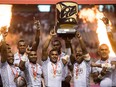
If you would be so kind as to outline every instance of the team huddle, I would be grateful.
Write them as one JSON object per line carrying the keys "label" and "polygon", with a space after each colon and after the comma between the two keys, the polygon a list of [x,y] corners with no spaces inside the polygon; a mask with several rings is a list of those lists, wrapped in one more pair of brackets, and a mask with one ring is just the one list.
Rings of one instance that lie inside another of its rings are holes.
{"label": "team huddle", "polygon": [[[52,40],[56,36],[56,32],[53,30],[51,30],[49,35],[43,45],[42,48],[41,64],[40,65],[37,61],[37,53],[38,47],[40,40],[40,26],[39,24],[37,31],[36,29],[35,42],[34,40],[31,46],[26,43],[24,39],[19,40],[17,44],[18,52],[14,54],[12,53],[10,45],[6,43],[5,39],[6,35],[4,33],[3,36],[4,37],[1,43],[0,47],[1,57],[1,62],[0,66],[1,70],[1,77],[3,85],[3,87],[71,87],[70,82],[72,78],[73,80],[74,87],[90,87],[90,76],[92,76],[93,80],[95,83],[100,85],[100,87],[116,87],[116,57],[110,57],[109,54],[109,47],[105,44],[100,45],[98,49],[98,52],[100,59],[95,62],[92,61],[85,44],[80,33],[77,31],[74,38],[75,38],[79,41],[79,45],[78,47],[73,49],[71,42],[71,39],[67,37],[62,39],[65,41],[65,52],[62,51],[62,45],[60,41],[56,39]],[[52,48],[53,49],[48,50],[50,44],[51,42]]]}

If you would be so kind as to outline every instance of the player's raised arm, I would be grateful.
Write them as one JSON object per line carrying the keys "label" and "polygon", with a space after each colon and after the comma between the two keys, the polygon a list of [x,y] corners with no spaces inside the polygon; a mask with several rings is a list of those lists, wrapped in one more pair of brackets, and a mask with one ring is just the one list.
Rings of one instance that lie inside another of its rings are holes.
{"label": "player's raised arm", "polygon": [[39,20],[35,20],[34,18],[34,23],[36,27],[36,32],[34,42],[32,44],[32,49],[36,51],[37,51],[38,46],[40,41],[40,27],[41,29],[40,21]]}
{"label": "player's raised arm", "polygon": [[45,42],[42,47],[42,61],[43,61],[47,60],[48,54],[48,48],[51,41],[54,36],[56,36],[56,33],[54,29],[52,31],[51,29],[49,36],[48,36],[46,41]]}

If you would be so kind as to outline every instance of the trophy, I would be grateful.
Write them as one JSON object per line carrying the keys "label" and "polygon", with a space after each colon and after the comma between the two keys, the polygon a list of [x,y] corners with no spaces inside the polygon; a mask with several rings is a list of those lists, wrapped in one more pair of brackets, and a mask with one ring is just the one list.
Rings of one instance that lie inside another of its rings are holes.
{"label": "trophy", "polygon": [[58,2],[56,5],[56,15],[57,19],[56,17],[57,32],[58,36],[63,37],[74,37],[76,32],[75,25],[77,25],[77,14],[78,10],[77,12],[78,6],[76,2],[68,1],[61,1],[63,2]]}

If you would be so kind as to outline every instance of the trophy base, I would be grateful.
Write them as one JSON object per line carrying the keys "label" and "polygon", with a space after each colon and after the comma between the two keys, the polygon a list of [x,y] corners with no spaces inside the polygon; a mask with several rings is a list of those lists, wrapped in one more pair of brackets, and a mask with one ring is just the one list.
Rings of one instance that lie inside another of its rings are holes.
{"label": "trophy base", "polygon": [[57,32],[58,36],[64,38],[69,37],[67,38],[71,38],[75,37],[76,31],[75,29],[58,29]]}

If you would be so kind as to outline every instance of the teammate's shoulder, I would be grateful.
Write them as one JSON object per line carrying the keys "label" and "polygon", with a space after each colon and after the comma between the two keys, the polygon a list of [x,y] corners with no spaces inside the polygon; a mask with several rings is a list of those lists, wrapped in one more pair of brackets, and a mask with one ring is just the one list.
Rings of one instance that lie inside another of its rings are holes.
{"label": "teammate's shoulder", "polygon": [[116,56],[114,57],[115,56],[111,56],[110,55],[109,60],[114,61],[116,61]]}

